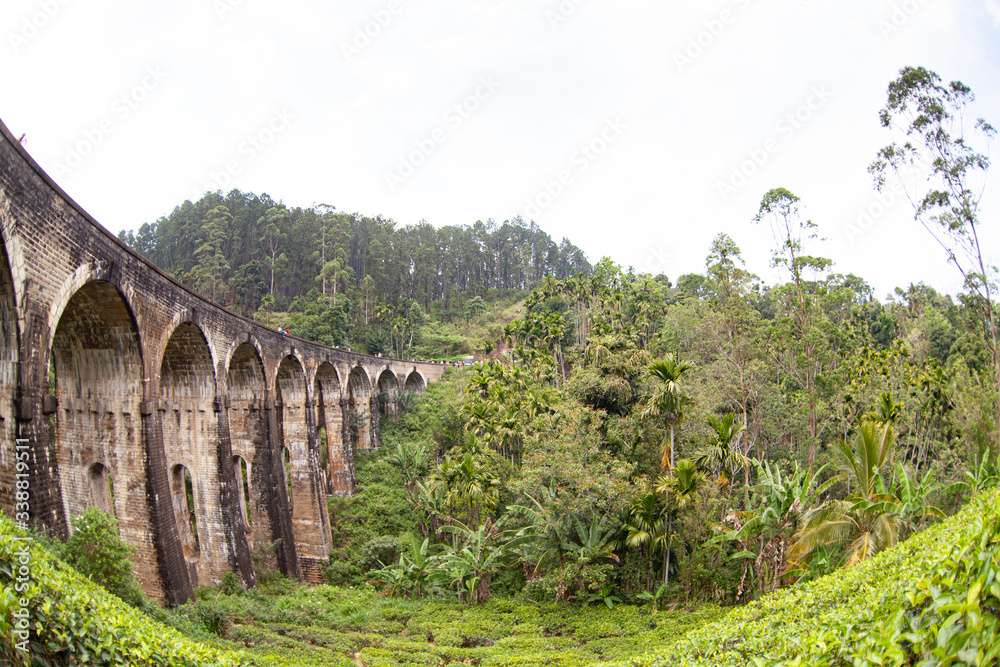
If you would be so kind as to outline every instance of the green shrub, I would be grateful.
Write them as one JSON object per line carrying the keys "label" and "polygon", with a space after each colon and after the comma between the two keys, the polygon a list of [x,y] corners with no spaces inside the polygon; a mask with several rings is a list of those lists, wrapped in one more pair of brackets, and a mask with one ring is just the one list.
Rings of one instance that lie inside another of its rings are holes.
{"label": "green shrub", "polygon": [[116,519],[95,507],[90,507],[80,516],[72,519],[72,532],[66,543],[65,560],[78,571],[123,600],[140,607],[143,596],[133,572],[132,557],[135,551],[120,536]]}
{"label": "green shrub", "polygon": [[397,563],[401,548],[400,538],[392,536],[384,535],[369,540],[361,549],[357,564],[363,573]]}
{"label": "green shrub", "polygon": [[361,569],[355,564],[346,560],[335,559],[331,561],[324,570],[324,582],[329,585],[338,586],[347,585],[351,583],[362,574]]}

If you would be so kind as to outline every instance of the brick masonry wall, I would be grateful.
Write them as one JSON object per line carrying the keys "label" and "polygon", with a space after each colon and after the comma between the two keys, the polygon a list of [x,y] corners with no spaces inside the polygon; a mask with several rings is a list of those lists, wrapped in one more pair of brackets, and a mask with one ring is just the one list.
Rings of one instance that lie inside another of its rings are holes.
{"label": "brick masonry wall", "polygon": [[[372,411],[372,379],[391,376],[404,387],[420,389],[442,377],[444,365],[369,357],[306,342],[228,312],[186,288],[122,244],[81,209],[46,175],[0,123],[0,381],[0,511],[14,512],[15,438],[25,439],[30,447],[31,522],[52,535],[67,536],[71,519],[92,504],[114,510],[123,537],[137,548],[136,571],[146,592],[172,605],[190,598],[194,585],[209,583],[234,570],[250,585],[256,580],[249,550],[282,538],[272,562],[287,574],[318,581],[330,550],[326,491],[350,492],[353,487],[353,449],[378,446],[377,410]],[[191,476],[198,547],[192,551],[189,519],[184,515],[181,465]],[[348,410],[359,414],[357,443],[345,440]],[[292,503],[284,483],[283,450],[291,452]],[[237,473],[240,458],[248,463],[247,487]],[[330,476],[322,467],[323,447],[328,449]],[[326,427],[327,443],[319,442],[319,425]],[[249,508],[241,498],[246,489],[250,495]]]}

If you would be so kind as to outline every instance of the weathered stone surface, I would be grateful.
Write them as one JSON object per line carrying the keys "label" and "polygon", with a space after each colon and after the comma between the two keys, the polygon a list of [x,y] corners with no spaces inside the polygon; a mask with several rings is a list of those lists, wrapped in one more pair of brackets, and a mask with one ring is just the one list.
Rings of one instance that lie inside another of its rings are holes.
{"label": "weathered stone surface", "polygon": [[[28,488],[30,522],[52,535],[67,536],[71,519],[93,504],[117,515],[122,536],[137,549],[136,570],[145,592],[175,605],[191,597],[193,586],[210,584],[232,570],[251,586],[257,581],[250,550],[282,540],[271,557],[272,564],[291,576],[319,582],[331,548],[326,494],[352,494],[354,482],[353,451],[378,447],[378,415],[395,413],[398,391],[421,391],[444,373],[444,365],[368,357],[286,336],[215,305],[162,272],[102,228],[51,180],[0,123],[0,456],[0,511],[16,514],[18,483]],[[29,460],[18,471],[17,442],[29,451]]]}

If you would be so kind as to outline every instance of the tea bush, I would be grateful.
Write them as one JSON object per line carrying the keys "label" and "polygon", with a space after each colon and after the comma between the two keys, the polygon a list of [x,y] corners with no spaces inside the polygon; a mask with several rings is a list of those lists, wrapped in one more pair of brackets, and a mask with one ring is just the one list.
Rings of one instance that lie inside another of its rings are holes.
{"label": "tea bush", "polygon": [[725,620],[696,629],[668,650],[649,654],[621,664],[631,667],[745,665],[763,666],[918,665],[996,665],[1000,644],[997,616],[1000,611],[1000,562],[997,557],[1000,540],[1000,490],[979,495],[962,512],[859,565],[834,573],[809,584],[785,589],[732,612]]}
{"label": "tea bush", "polygon": [[[0,664],[96,665],[151,664],[169,666],[235,666],[244,664],[239,654],[215,649],[193,641],[151,619],[55,558],[13,525],[9,518],[0,513],[0,660]],[[29,617],[27,645],[16,646],[14,632],[17,628],[21,609],[27,609]],[[22,566],[30,570],[29,582],[19,582],[17,578]]]}

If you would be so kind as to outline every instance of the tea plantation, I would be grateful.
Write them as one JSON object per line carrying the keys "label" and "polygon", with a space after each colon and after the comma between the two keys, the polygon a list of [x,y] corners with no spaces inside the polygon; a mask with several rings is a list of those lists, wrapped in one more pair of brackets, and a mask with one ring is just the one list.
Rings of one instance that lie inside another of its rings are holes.
{"label": "tea plantation", "polygon": [[50,664],[253,665],[582,665],[611,662],[621,667],[747,665],[992,665],[1000,652],[1000,585],[997,546],[1000,529],[1000,492],[991,492],[974,499],[961,513],[866,562],[807,585],[790,587],[724,615],[718,607],[654,612],[651,606],[576,606],[498,599],[477,607],[435,600],[410,601],[390,598],[372,591],[321,586],[307,589],[279,579],[254,591],[203,589],[196,600],[174,611],[150,610],[172,629],[116,599],[33,544],[30,550],[31,587],[25,594],[15,590],[19,559],[18,530],[0,515],[0,659],[6,664],[35,664],[14,646],[18,611],[26,600],[31,617],[30,653]]}

